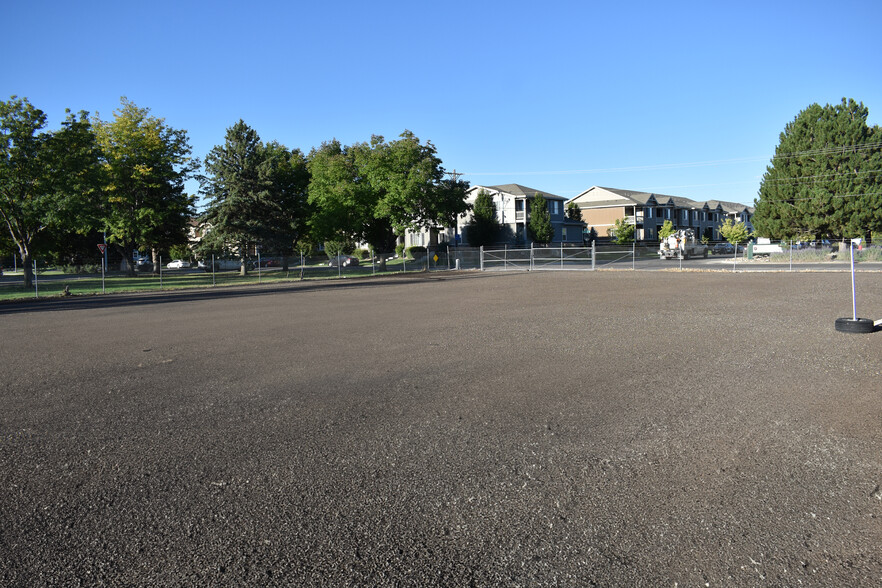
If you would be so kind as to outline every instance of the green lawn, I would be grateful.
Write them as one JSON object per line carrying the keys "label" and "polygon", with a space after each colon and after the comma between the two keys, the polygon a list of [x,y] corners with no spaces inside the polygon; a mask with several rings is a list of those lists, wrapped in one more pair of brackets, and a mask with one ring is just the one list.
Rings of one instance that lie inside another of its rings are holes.
{"label": "green lawn", "polygon": [[[116,273],[106,276],[104,282],[104,293],[141,292],[194,288],[234,286],[292,281],[300,280],[300,266],[292,266],[288,272],[277,270],[261,270],[260,274],[255,270],[250,271],[247,276],[240,276],[235,270],[214,273],[164,271],[162,277],[150,275],[130,277]],[[65,274],[59,270],[50,269],[37,273],[37,291],[40,297],[61,296],[67,286],[71,295],[93,295],[102,293],[102,279],[100,275],[87,275]],[[342,268],[341,272],[324,264],[317,264],[303,267],[303,279],[333,279],[399,273],[404,269],[404,263],[400,260],[387,261],[387,271],[374,273],[370,264],[349,268]],[[35,288],[23,288],[21,272],[15,273],[6,271],[0,281],[0,300],[8,300],[35,297]],[[425,270],[425,265],[410,261],[405,265],[408,272]]]}

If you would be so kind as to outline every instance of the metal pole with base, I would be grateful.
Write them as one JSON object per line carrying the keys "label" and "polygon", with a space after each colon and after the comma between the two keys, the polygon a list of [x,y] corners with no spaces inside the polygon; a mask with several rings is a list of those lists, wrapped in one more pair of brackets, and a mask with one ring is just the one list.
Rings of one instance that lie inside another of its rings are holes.
{"label": "metal pole with base", "polygon": [[853,314],[851,318],[838,318],[835,322],[835,329],[840,332],[853,333],[872,333],[875,329],[875,322],[871,319],[857,317],[856,306],[855,272],[854,267],[854,244],[861,244],[861,238],[851,240],[850,244],[851,262],[851,273]]}

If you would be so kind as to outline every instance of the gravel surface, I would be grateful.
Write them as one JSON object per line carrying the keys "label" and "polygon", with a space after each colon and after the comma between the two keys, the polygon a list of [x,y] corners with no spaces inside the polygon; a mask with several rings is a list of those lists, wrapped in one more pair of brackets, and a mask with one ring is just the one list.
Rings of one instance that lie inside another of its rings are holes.
{"label": "gravel surface", "polygon": [[[835,333],[834,319],[851,315],[850,277],[844,274],[756,274],[652,272],[446,274],[244,289],[95,298],[0,305],[0,586],[879,586],[882,582],[882,332],[860,335]],[[882,316],[882,273],[858,276],[858,316]]]}

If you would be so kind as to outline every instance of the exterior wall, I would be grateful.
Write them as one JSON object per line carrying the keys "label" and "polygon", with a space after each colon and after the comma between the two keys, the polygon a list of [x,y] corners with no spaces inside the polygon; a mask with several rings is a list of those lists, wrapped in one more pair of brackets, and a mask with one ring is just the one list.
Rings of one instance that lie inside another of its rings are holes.
{"label": "exterior wall", "polygon": [[625,217],[625,206],[614,207],[591,209],[582,209],[582,213],[583,219],[586,223],[588,228],[593,227],[597,233],[598,237],[604,237],[608,236],[608,230],[613,227],[616,220],[621,219]]}

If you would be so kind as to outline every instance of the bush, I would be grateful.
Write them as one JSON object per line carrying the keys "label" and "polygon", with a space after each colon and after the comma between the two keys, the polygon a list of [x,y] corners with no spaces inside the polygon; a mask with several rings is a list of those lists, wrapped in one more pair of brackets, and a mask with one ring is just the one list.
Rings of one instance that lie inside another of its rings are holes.
{"label": "bush", "polygon": [[416,259],[419,257],[425,257],[427,251],[426,247],[420,246],[412,246],[407,249],[407,257],[410,259]]}
{"label": "bush", "polygon": [[402,244],[397,244],[395,250],[396,255],[400,258],[404,256],[405,246]]}
{"label": "bush", "polygon": [[100,264],[85,264],[83,265],[65,265],[61,266],[61,271],[66,274],[94,274],[102,272]]}
{"label": "bush", "polygon": [[369,258],[370,256],[370,250],[366,249],[356,249],[353,254],[358,258],[361,260],[365,260]]}

